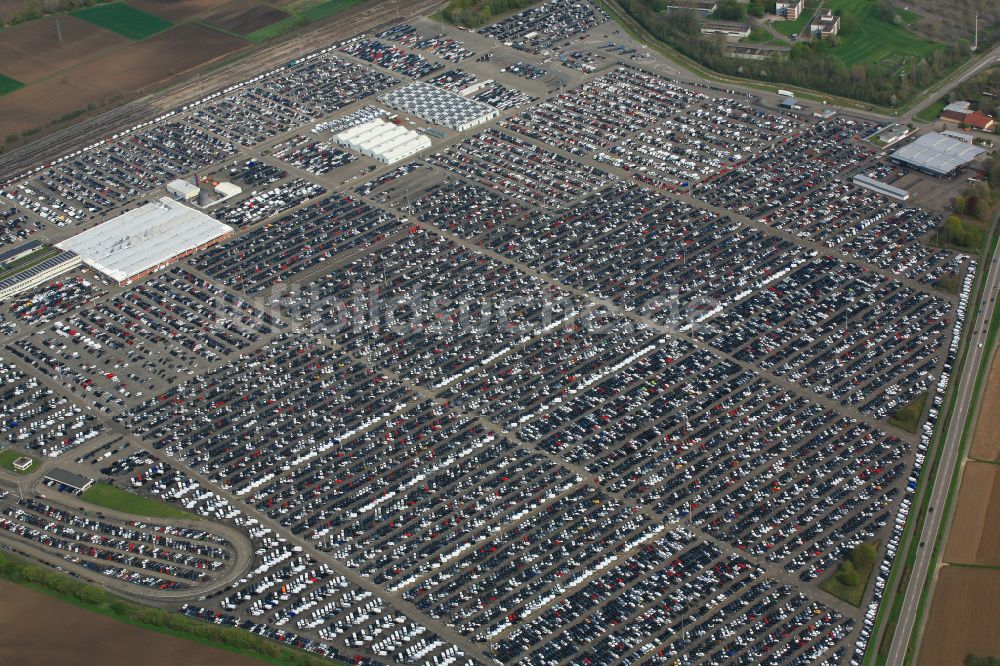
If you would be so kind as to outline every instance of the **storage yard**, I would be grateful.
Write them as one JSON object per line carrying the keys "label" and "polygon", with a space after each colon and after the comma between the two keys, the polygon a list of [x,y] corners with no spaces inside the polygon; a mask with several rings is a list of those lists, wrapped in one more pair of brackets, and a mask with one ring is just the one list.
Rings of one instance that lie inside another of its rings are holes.
{"label": "storage yard", "polygon": [[[884,125],[870,118],[791,111],[749,93],[676,78],[640,59],[602,57],[592,74],[544,59],[597,48],[616,27],[588,2],[553,1],[472,33],[420,19],[371,30],[287,63],[0,183],[0,252],[41,238],[84,262],[0,305],[0,435],[5,446],[45,461],[22,489],[0,470],[0,541],[131,597],[217,624],[236,626],[319,655],[365,664],[611,663],[850,664],[864,654],[954,367],[978,258],[929,246],[944,210],[920,206],[921,184],[893,187],[916,170],[865,140]],[[132,524],[70,511],[85,502],[66,484],[43,481],[57,470],[172,504],[203,519],[165,534],[154,520]],[[878,561],[859,608],[819,588],[857,544],[878,543]],[[231,199],[196,210],[195,177],[201,183],[232,182]],[[923,405],[914,433],[892,425],[891,417],[914,400]],[[946,189],[982,162],[976,153],[952,181],[920,173]]]}

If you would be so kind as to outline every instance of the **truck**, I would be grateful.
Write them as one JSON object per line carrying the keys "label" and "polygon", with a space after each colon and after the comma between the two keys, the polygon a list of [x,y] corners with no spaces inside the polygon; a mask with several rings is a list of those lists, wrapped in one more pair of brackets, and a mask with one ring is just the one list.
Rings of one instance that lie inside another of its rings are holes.
{"label": "truck", "polygon": [[777,94],[782,96],[789,97],[793,97],[796,95],[791,91],[790,91],[782,89],[778,89]]}

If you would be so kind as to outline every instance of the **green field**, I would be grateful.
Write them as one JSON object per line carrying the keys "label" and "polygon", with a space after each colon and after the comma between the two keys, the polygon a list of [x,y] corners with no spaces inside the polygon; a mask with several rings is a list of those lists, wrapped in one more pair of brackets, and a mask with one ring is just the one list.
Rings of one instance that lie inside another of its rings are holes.
{"label": "green field", "polygon": [[947,104],[947,99],[942,98],[929,105],[919,112],[916,116],[917,119],[928,123],[933,122],[936,120]]}
{"label": "green field", "polygon": [[805,26],[815,13],[817,6],[815,3],[805,3],[803,12],[795,21],[777,21],[772,24],[773,29],[786,36],[789,36],[800,33]]}
{"label": "green field", "polygon": [[13,467],[13,461],[25,455],[11,450],[4,450],[0,452],[0,467],[22,475],[28,475],[34,472],[37,468],[37,460],[32,458],[33,462],[32,466],[27,470],[22,472],[17,470]]}
{"label": "green field", "polygon": [[858,22],[857,28],[852,32],[841,36],[840,45],[829,52],[847,65],[861,64],[886,60],[898,61],[907,56],[925,57],[942,46],[925,39],[901,26],[877,19],[875,3],[870,0],[831,0],[823,6],[841,14],[857,16]]}
{"label": "green field", "polygon": [[761,44],[774,45],[786,45],[787,43],[766,30],[758,28],[753,28],[749,36],[740,40],[743,43]]}
{"label": "green field", "polygon": [[117,487],[97,482],[83,493],[82,499],[93,504],[114,510],[150,518],[197,519],[197,516],[167,503],[143,497]]}
{"label": "green field", "polygon": [[0,73],[0,96],[18,89],[25,85],[21,82],[6,76]]}
{"label": "green field", "polygon": [[110,30],[133,40],[142,40],[170,28],[172,23],[119,2],[86,8],[71,12],[71,14],[103,28]]}
{"label": "green field", "polygon": [[282,20],[251,33],[247,37],[254,41],[262,41],[276,37],[298,27],[320,20],[360,3],[365,0],[326,0],[326,1],[294,14]]}

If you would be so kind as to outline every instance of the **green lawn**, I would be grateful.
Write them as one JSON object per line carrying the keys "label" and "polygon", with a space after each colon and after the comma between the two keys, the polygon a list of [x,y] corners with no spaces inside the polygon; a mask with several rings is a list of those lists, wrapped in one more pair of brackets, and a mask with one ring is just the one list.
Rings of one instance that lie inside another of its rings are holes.
{"label": "green lawn", "polygon": [[[859,607],[866,591],[871,574],[878,560],[877,555],[878,543],[858,545],[849,557],[842,562],[837,573],[829,577],[820,584],[821,589],[855,606]],[[845,576],[845,569],[851,569],[850,580]]]}
{"label": "green lawn", "polygon": [[33,464],[28,470],[24,471],[16,470],[13,466],[13,461],[24,456],[24,454],[11,450],[0,451],[0,467],[22,475],[28,475],[34,472],[37,468],[37,460],[32,458]]}
{"label": "green lawn", "polygon": [[775,30],[786,36],[797,34],[802,30],[815,13],[817,6],[815,3],[805,3],[803,12],[795,21],[776,21],[771,25]]}
{"label": "green lawn", "polygon": [[119,2],[90,7],[71,12],[73,15],[106,29],[110,30],[133,40],[142,40],[170,28],[173,24],[165,20]]}
{"label": "green lawn", "polygon": [[740,40],[741,42],[746,43],[777,45],[787,45],[787,42],[783,41],[764,29],[758,28],[753,28],[749,36]]}
{"label": "green lawn", "polygon": [[912,433],[916,433],[923,411],[927,398],[926,392],[918,396],[899,408],[887,419],[889,423]]}
{"label": "green lawn", "polygon": [[0,73],[0,95],[12,92],[24,86],[21,82]]}
{"label": "green lawn", "polygon": [[117,487],[102,483],[96,483],[83,493],[82,499],[93,504],[110,509],[145,517],[156,518],[172,518],[197,519],[197,516],[167,503],[143,497]]}
{"label": "green lawn", "polygon": [[919,120],[929,123],[936,120],[947,104],[947,100],[942,98],[929,105],[919,112],[915,117]]}
{"label": "green lawn", "polygon": [[326,0],[326,1],[297,13],[273,24],[264,27],[246,36],[253,41],[262,41],[276,37],[298,27],[323,19],[360,3],[365,0]]}
{"label": "green lawn", "polygon": [[870,0],[829,0],[823,6],[846,15],[850,14],[858,17],[858,26],[853,32],[841,36],[841,44],[830,52],[847,65],[888,60],[898,61],[907,56],[925,57],[942,45],[925,39],[901,26],[880,20],[876,16],[875,3]]}

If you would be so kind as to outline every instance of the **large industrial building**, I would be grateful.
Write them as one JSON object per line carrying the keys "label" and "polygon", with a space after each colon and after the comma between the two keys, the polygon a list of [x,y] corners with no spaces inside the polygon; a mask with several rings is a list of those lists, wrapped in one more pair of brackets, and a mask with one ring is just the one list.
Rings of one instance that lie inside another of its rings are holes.
{"label": "large industrial building", "polygon": [[415,82],[390,92],[381,98],[390,107],[413,114],[423,119],[456,131],[464,131],[498,116],[500,111],[488,104],[464,97],[459,94],[428,83]]}
{"label": "large industrial building", "polygon": [[334,138],[338,144],[379,160],[387,164],[391,164],[431,147],[431,140],[427,136],[401,126],[377,118],[336,134]]}
{"label": "large industrial building", "polygon": [[64,251],[55,254],[36,264],[0,280],[0,301],[4,301],[18,294],[31,289],[57,277],[81,264],[81,257],[71,251]]}
{"label": "large industrial building", "polygon": [[230,236],[234,232],[231,227],[168,197],[164,197],[118,216],[56,245],[61,249],[74,252],[80,256],[83,262],[120,285],[128,284],[192,253],[210,246]]}
{"label": "large industrial building", "polygon": [[955,138],[934,132],[923,135],[911,143],[895,151],[890,157],[892,161],[937,176],[947,176],[984,153],[985,149]]}

